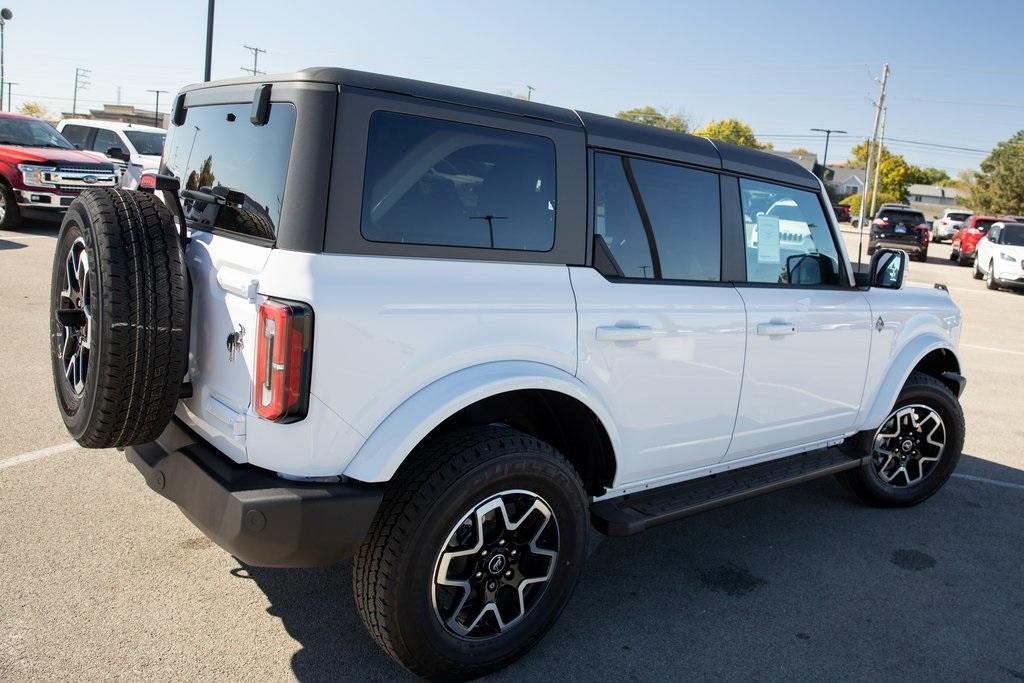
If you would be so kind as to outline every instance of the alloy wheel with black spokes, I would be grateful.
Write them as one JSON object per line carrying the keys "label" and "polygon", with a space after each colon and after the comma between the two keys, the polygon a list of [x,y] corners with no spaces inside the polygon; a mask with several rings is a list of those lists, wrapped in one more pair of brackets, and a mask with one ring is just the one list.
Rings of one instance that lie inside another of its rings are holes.
{"label": "alloy wheel with black spokes", "polygon": [[65,258],[58,306],[54,313],[60,328],[59,354],[64,378],[71,392],[79,398],[84,391],[92,346],[93,317],[91,312],[92,302],[92,281],[88,250],[83,237],[78,237],[72,244]]}
{"label": "alloy wheel with black spokes", "polygon": [[452,634],[466,638],[485,638],[498,635],[515,626],[538,601],[555,570],[558,556],[558,525],[550,506],[537,494],[522,489],[499,492],[473,507],[451,530],[437,559],[434,577],[432,600],[436,616]]}
{"label": "alloy wheel with black spokes", "polygon": [[353,582],[357,608],[373,639],[396,660],[418,675],[439,680],[469,680],[506,666],[531,648],[557,619],[572,593],[584,561],[589,532],[589,501],[580,477],[570,462],[550,445],[510,427],[491,425],[462,429],[429,439],[419,446],[387,486],[381,506],[353,565]]}
{"label": "alloy wheel with black spokes", "polygon": [[943,486],[958,464],[963,446],[965,430],[963,412],[957,396],[948,385],[938,378],[919,372],[912,371],[888,416],[877,429],[859,433],[854,441],[865,456],[858,467],[839,474],[839,478],[864,501],[876,506],[910,506],[924,501]]}
{"label": "alloy wheel with black spokes", "polygon": [[932,472],[943,454],[946,438],[945,424],[937,411],[926,405],[914,404],[897,408],[876,432],[872,454],[876,471],[880,479],[891,487],[912,486],[919,483]]}

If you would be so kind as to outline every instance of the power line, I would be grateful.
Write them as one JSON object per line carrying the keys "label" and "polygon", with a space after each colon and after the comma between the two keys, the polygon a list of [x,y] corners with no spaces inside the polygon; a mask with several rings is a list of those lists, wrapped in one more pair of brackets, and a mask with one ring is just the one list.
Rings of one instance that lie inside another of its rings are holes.
{"label": "power line", "polygon": [[266,53],[266,50],[261,48],[244,45],[243,47],[253,52],[253,65],[251,69],[243,66],[240,68],[254,77],[258,74],[263,75],[267,72],[258,70],[258,58],[260,53]]}
{"label": "power line", "polygon": [[156,100],[155,104],[154,115],[154,126],[159,127],[160,124],[159,119],[159,106],[160,94],[169,92],[168,91],[152,89],[148,89],[147,92],[155,93]]}
{"label": "power line", "polygon": [[[813,128],[810,130],[817,132],[822,132],[826,134],[825,146],[822,163],[823,170],[827,165],[827,157],[830,137],[833,133],[840,134],[846,134],[848,131],[832,129]],[[824,169],[823,174],[824,176]]]}

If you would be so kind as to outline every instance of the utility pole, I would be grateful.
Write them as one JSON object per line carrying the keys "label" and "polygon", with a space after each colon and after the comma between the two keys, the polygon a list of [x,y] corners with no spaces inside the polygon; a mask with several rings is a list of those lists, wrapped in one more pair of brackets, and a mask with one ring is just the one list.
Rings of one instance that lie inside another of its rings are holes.
{"label": "utility pole", "polygon": [[208,0],[208,10],[205,55],[204,82],[211,81],[211,67],[212,57],[213,35],[215,4],[215,0]]}
{"label": "utility pole", "polygon": [[7,92],[7,111],[13,111],[13,108],[11,96],[11,89],[13,85],[19,85],[15,82],[8,81],[6,82]]}
{"label": "utility pole", "polygon": [[256,47],[252,47],[245,44],[243,47],[253,52],[253,65],[251,69],[244,66],[240,68],[255,77],[258,74],[264,74],[266,72],[258,70],[258,58],[260,53],[266,53],[266,50]]}
{"label": "utility pole", "polygon": [[881,152],[884,148],[885,130],[887,110],[887,106],[883,108],[881,116],[881,128],[878,146],[878,166],[874,178],[872,192],[871,206],[869,215],[873,216],[875,212],[880,173],[880,167],[882,162],[881,157]]}
{"label": "utility pole", "polygon": [[156,101],[155,105],[154,118],[154,126],[160,127],[159,116],[159,106],[160,94],[169,92],[168,91],[149,89],[147,89],[147,92],[155,93]]}
{"label": "utility pole", "polygon": [[[4,30],[6,22],[14,17],[10,9],[5,7],[0,12],[0,110],[3,110],[3,101],[2,103],[4,81],[5,77],[4,70]],[[8,108],[10,108],[10,103],[8,100]]]}
{"label": "utility pole", "polygon": [[830,137],[832,133],[841,134],[846,134],[848,131],[833,129],[812,128],[811,130],[815,132],[822,132],[826,134],[826,138],[823,158],[822,161],[822,169],[823,167],[822,175],[824,176],[827,169],[827,157]]}
{"label": "utility pole", "polygon": [[91,84],[86,80],[91,73],[92,70],[78,67],[75,71],[75,81],[72,112],[73,115],[77,113],[77,96],[79,91],[85,89]]}
{"label": "utility pole", "polygon": [[879,133],[880,120],[884,105],[887,81],[890,73],[889,66],[887,62],[883,67],[880,89],[879,100],[876,104],[875,118],[872,136],[870,145],[865,178],[864,192],[860,206],[858,222],[859,237],[858,242],[858,257],[857,262],[859,271],[862,260],[865,213],[867,206],[867,191],[870,184],[874,161],[876,144]]}
{"label": "utility pole", "polygon": [[528,91],[527,94],[527,101],[532,101],[532,95],[535,90],[536,89],[532,86],[528,85],[526,87]]}
{"label": "utility pole", "polygon": [[117,98],[116,102],[119,106],[122,102],[122,86],[118,85],[116,88],[117,94]]}

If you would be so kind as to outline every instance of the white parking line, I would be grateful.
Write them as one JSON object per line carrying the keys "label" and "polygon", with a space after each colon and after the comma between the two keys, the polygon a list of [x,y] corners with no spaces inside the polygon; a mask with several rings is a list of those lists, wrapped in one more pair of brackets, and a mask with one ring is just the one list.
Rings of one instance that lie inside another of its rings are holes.
{"label": "white parking line", "polygon": [[37,460],[79,448],[79,444],[73,441],[52,446],[35,451],[24,453],[0,460],[0,470],[15,466],[21,464]]}
{"label": "white parking line", "polygon": [[955,473],[951,476],[963,479],[976,482],[989,484],[1002,487],[1024,490],[1024,484],[1020,484],[1016,483],[996,480],[972,475],[957,473]]}
{"label": "white parking line", "polygon": [[1024,356],[1024,352],[1020,351],[987,346],[963,343],[959,344],[962,347],[1001,353]]}

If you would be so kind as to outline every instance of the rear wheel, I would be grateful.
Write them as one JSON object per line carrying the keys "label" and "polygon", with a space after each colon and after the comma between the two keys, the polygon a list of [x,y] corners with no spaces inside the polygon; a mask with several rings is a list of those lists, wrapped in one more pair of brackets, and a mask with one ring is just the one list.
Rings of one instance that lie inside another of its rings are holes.
{"label": "rear wheel", "polygon": [[0,181],[0,229],[11,229],[19,227],[21,223],[21,218],[20,209],[17,203],[15,194],[7,183]]}
{"label": "rear wheel", "polygon": [[961,456],[965,431],[963,412],[956,395],[940,380],[915,371],[908,379],[890,414],[877,430],[858,434],[859,446],[872,457],[858,468],[843,473],[839,476],[857,495],[870,504],[880,506],[910,506],[921,502],[939,490],[953,472]]}
{"label": "rear wheel", "polygon": [[414,673],[433,679],[468,680],[508,665],[532,647],[553,623],[570,597],[585,558],[588,535],[588,501],[578,474],[567,460],[548,445],[511,428],[492,426],[458,431],[423,444],[389,485],[379,512],[356,559],[353,572],[357,609],[373,637],[383,649]]}
{"label": "rear wheel", "polygon": [[984,277],[982,272],[979,266],[979,262],[977,258],[975,258],[973,265],[972,275],[975,280],[980,280]]}

